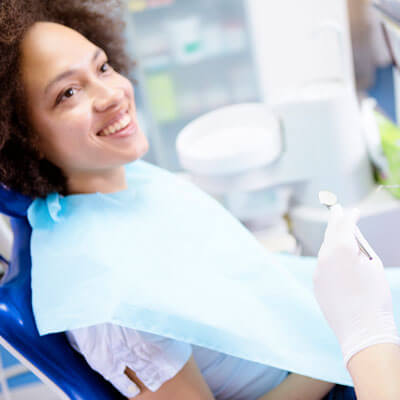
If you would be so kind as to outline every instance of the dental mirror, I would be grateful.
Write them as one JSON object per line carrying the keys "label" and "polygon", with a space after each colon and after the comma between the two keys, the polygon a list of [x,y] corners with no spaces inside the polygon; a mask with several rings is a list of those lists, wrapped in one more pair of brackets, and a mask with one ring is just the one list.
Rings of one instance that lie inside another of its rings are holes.
{"label": "dental mirror", "polygon": [[[318,197],[319,195],[319,200],[321,204],[325,206],[329,209],[335,205],[337,204],[337,197],[334,193],[327,191],[320,191]],[[358,236],[357,230],[354,234],[356,240],[360,250],[364,255],[368,257],[369,260],[372,260],[372,257],[362,244]]]}
{"label": "dental mirror", "polygon": [[328,209],[333,206],[337,203],[337,197],[334,193],[327,191],[320,191],[319,194],[319,199],[320,203],[328,208]]}

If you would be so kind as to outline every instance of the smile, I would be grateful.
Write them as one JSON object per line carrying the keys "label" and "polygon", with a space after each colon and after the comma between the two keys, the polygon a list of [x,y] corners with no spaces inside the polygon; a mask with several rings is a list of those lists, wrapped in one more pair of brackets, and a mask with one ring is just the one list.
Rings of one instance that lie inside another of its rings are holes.
{"label": "smile", "polygon": [[126,114],[123,116],[117,121],[107,127],[98,133],[98,136],[107,136],[118,133],[120,131],[128,126],[131,122],[131,118],[129,114]]}

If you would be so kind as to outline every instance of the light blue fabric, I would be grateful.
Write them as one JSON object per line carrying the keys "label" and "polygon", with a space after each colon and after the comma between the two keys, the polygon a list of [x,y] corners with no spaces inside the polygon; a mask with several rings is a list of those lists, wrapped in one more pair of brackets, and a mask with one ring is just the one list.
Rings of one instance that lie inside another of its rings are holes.
{"label": "light blue fabric", "polygon": [[[344,366],[339,346],[321,313],[312,293],[312,274],[316,259],[268,253],[244,227],[213,199],[189,183],[159,168],[137,160],[126,167],[129,189],[116,193],[61,196],[56,194],[34,201],[27,212],[33,230],[31,242],[33,310],[40,334],[44,334],[109,322],[191,343],[235,356],[324,380],[351,385],[351,380]],[[394,300],[400,305],[400,271],[396,270],[389,275],[395,287]]]}
{"label": "light blue fabric", "polygon": [[224,399],[235,400],[253,400],[257,399],[277,386],[287,377],[287,371],[285,371],[268,366],[217,352],[197,346],[191,346],[193,349],[193,357],[206,382],[216,399],[220,400]]}

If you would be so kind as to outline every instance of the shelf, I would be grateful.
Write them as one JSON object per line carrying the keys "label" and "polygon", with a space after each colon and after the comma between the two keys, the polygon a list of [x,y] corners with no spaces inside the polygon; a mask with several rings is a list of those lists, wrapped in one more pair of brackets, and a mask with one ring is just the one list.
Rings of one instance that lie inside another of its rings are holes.
{"label": "shelf", "polygon": [[[245,45],[239,49],[223,52],[217,54],[205,55],[197,60],[185,63],[179,63],[174,61],[163,64],[156,65],[152,65],[149,57],[147,61],[144,59],[142,62],[142,66],[145,72],[150,73],[154,73],[166,71],[173,69],[189,69],[194,67],[194,66],[203,64],[207,62],[220,61],[226,57],[234,57],[241,56],[249,50]],[[165,56],[165,59],[170,58],[169,56]]]}
{"label": "shelf", "polygon": [[[161,128],[164,132],[171,131],[176,131],[182,129],[186,125],[195,119],[208,112],[210,112],[218,108],[235,104],[240,104],[235,102],[230,102],[215,108],[205,108],[199,112],[188,115],[183,115],[175,120],[165,121],[157,121],[157,123]],[[244,102],[258,102],[261,100],[255,95],[254,97],[243,101]]]}
{"label": "shelf", "polygon": [[176,1],[174,0],[129,0],[127,5],[130,12],[133,13],[139,13],[147,10],[156,9],[167,7],[171,5]]}

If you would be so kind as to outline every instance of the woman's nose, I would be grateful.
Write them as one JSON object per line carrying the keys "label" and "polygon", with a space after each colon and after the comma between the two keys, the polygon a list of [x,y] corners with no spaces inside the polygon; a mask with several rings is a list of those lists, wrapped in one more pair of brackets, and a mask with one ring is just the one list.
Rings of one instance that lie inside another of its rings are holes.
{"label": "woman's nose", "polygon": [[107,110],[110,108],[118,107],[124,98],[124,90],[121,88],[113,87],[102,85],[97,89],[93,104],[94,108],[97,112],[102,112]]}

